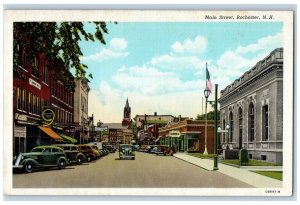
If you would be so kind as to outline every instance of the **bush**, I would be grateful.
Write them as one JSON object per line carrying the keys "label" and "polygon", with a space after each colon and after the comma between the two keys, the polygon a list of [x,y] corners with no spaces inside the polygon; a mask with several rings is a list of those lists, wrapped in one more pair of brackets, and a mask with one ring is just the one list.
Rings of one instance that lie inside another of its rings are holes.
{"label": "bush", "polygon": [[248,164],[249,159],[248,158],[248,151],[245,149],[241,149],[239,152],[239,160],[240,166],[247,166]]}

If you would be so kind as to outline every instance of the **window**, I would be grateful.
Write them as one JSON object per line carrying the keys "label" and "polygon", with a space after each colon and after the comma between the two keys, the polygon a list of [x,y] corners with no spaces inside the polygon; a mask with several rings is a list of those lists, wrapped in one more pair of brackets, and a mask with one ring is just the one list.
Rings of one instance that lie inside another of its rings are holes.
{"label": "window", "polygon": [[21,110],[22,106],[21,103],[21,89],[19,88],[17,88],[17,109]]}
{"label": "window", "polygon": [[262,160],[266,161],[267,159],[266,155],[261,155],[261,160]]}
{"label": "window", "polygon": [[[223,119],[223,130],[227,129],[226,128],[226,124],[225,126],[226,122],[225,124],[225,119]],[[226,138],[225,134],[223,134],[223,135],[223,143],[227,142],[226,141],[225,137]]]}
{"label": "window", "polygon": [[38,64],[38,60],[35,56],[32,66],[32,75],[36,77],[37,79],[39,77]]}
{"label": "window", "polygon": [[28,98],[28,112],[31,113],[32,113],[32,93],[29,93]]}
{"label": "window", "polygon": [[50,84],[51,88],[51,95],[54,95],[54,88],[55,90],[54,85],[54,76],[52,76],[51,81],[51,86]]}
{"label": "window", "polygon": [[36,114],[36,95],[33,95],[32,98],[32,113],[35,114]]}
{"label": "window", "polygon": [[251,102],[249,106],[249,127],[248,134],[249,132],[248,140],[252,142],[254,139],[254,124],[255,126],[254,119],[255,115],[254,114],[254,106],[252,102]]}
{"label": "window", "polygon": [[25,51],[25,45],[19,46],[21,45],[17,45],[18,52],[19,54],[18,58],[18,62],[19,66],[26,70],[27,70],[27,57]]}
{"label": "window", "polygon": [[38,98],[37,96],[37,113],[36,114],[40,115],[41,113],[40,100],[39,96]]}
{"label": "window", "polygon": [[268,105],[264,105],[262,108],[262,141],[267,141],[269,138],[269,116]]}
{"label": "window", "polygon": [[243,113],[241,108],[240,107],[238,111],[239,121],[239,148],[242,148],[243,130]]}
{"label": "window", "polygon": [[230,139],[229,137],[231,143],[233,140],[234,126],[234,124],[233,115],[232,110],[229,115],[230,127]]}
{"label": "window", "polygon": [[48,84],[48,68],[45,62],[42,67],[42,81],[47,84]]}
{"label": "window", "polygon": [[27,90],[23,89],[22,94],[22,110],[26,111],[26,100],[27,94],[26,96],[26,91]]}

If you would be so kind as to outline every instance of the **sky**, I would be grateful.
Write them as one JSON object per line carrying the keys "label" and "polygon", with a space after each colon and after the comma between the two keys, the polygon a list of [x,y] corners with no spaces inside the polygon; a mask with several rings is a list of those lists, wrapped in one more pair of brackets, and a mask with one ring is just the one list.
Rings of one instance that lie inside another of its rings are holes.
{"label": "sky", "polygon": [[[274,49],[283,46],[282,30],[284,25],[279,22],[257,22],[253,23],[231,22],[144,22],[118,22],[117,24],[107,23],[109,34],[104,35],[106,46],[96,42],[81,41],[80,45],[83,55],[81,59],[84,64],[88,65],[88,73],[92,73],[93,77],[90,81],[89,106],[89,115],[94,114],[96,123],[100,119],[103,123],[116,122],[121,122],[123,118],[123,111],[127,97],[131,108],[131,117],[140,114],[161,114],[194,118],[199,114],[203,114],[202,97],[205,101],[203,92],[205,88],[205,65],[207,64],[212,84],[219,84],[219,92],[248,70],[255,66],[257,62],[265,57]],[[92,24],[85,23],[85,30],[92,32],[94,28]],[[214,90],[209,99],[214,100]]]}

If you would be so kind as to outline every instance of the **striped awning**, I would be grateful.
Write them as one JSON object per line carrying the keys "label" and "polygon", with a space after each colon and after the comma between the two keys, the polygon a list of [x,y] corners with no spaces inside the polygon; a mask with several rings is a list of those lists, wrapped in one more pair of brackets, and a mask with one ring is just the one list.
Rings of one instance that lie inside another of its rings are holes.
{"label": "striped awning", "polygon": [[56,141],[63,141],[63,138],[62,138],[55,132],[50,128],[41,126],[38,126],[40,129]]}

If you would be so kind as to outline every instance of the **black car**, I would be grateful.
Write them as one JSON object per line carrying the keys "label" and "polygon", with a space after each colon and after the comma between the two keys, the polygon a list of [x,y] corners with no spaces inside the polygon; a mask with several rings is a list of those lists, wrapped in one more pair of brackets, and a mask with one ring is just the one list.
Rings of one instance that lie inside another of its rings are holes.
{"label": "black car", "polygon": [[68,159],[70,163],[75,163],[79,165],[81,165],[86,159],[86,158],[84,154],[80,152],[78,146],[77,146],[73,144],[55,144],[55,146],[62,148],[66,154],[67,158]]}

